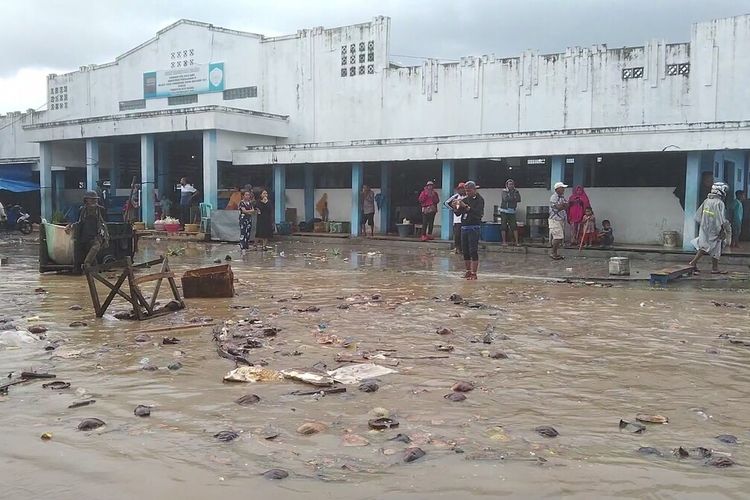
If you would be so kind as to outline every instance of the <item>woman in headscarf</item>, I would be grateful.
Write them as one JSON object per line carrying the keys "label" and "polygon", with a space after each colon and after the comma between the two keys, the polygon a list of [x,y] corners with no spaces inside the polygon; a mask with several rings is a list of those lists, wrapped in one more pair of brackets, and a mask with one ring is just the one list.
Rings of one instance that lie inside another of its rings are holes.
{"label": "woman in headscarf", "polygon": [[723,247],[727,240],[731,240],[731,227],[725,215],[725,207],[724,200],[728,186],[723,183],[715,183],[706,199],[695,213],[695,220],[699,225],[699,236],[691,242],[697,250],[695,257],[689,263],[697,273],[697,263],[703,255],[710,255],[712,262],[712,274],[726,274],[726,272],[720,271],[718,266]]}
{"label": "woman in headscarf", "polygon": [[571,242],[573,245],[577,245],[581,234],[582,222],[587,208],[592,208],[588,197],[583,187],[579,185],[574,188],[573,194],[569,197],[567,213],[568,223],[572,224],[572,233]]}
{"label": "woman in headscarf", "polygon": [[268,249],[267,245],[268,241],[273,235],[274,214],[268,191],[263,189],[255,205],[258,212],[256,236],[260,241],[261,250],[266,250]]}

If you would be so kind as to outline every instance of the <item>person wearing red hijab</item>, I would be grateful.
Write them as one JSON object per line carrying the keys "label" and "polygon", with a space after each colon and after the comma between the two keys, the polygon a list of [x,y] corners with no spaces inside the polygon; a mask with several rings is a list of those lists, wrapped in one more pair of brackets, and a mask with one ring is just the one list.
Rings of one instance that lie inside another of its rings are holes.
{"label": "person wearing red hijab", "polygon": [[568,223],[572,224],[572,233],[571,242],[574,246],[578,244],[581,234],[582,222],[587,208],[592,208],[588,197],[583,187],[579,185],[574,188],[573,194],[569,197],[567,213]]}

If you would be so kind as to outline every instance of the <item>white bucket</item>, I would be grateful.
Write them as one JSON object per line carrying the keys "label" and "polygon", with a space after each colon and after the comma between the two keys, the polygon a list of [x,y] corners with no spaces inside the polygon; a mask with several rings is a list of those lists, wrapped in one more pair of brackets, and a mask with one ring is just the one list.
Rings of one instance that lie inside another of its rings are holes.
{"label": "white bucket", "polygon": [[625,257],[612,257],[609,261],[609,275],[630,275],[629,262],[629,258]]}

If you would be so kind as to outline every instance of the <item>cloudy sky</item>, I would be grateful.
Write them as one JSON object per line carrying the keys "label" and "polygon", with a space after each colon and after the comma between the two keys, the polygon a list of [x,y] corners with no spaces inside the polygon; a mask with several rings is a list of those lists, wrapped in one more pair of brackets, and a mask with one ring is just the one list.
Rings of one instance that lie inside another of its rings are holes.
{"label": "cloudy sky", "polygon": [[379,14],[392,17],[391,59],[406,63],[419,63],[414,57],[435,57],[454,60],[463,55],[495,54],[499,56],[515,56],[525,49],[537,49],[543,52],[559,52],[569,46],[605,43],[610,46],[639,45],[652,38],[662,38],[672,42],[689,41],[691,24],[697,21],[750,13],[750,1],[746,0],[213,0],[0,0],[0,112],[41,108],[45,104],[46,74],[67,72],[86,64],[106,62],[153,36],[156,31],[181,18],[203,21],[224,27],[270,35],[294,33],[297,29],[317,26],[332,27],[366,21]]}

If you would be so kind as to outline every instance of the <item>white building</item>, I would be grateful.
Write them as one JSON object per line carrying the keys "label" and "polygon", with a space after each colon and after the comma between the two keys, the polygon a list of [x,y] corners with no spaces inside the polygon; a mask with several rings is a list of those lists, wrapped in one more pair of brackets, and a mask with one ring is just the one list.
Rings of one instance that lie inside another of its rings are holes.
{"label": "white building", "polygon": [[[416,67],[404,67],[390,62],[390,18],[378,17],[367,23],[332,29],[315,28],[280,37],[266,37],[181,19],[155,36],[107,64],[85,66],[69,74],[48,76],[48,110],[0,116],[0,172],[23,165],[38,171],[43,216],[80,199],[79,181],[92,190],[100,179],[109,179],[119,195],[126,194],[133,177],[143,185],[143,221],[154,223],[153,190],[170,197],[180,176],[192,175],[206,202],[219,209],[225,204],[229,187],[266,184],[274,193],[277,222],[286,218],[286,208],[295,208],[299,221],[313,218],[315,200],[327,192],[332,220],[352,221],[351,232],[358,235],[360,185],[367,182],[383,195],[376,224],[383,231],[416,212],[416,195],[427,179],[435,179],[445,199],[457,179],[477,178],[487,201],[487,220],[508,176],[520,185],[523,206],[547,204],[550,183],[561,180],[586,186],[598,219],[612,219],[618,242],[659,243],[663,230],[681,231],[685,244],[696,234],[692,216],[699,202],[703,171],[728,182],[733,189],[746,189],[750,126],[750,15],[697,23],[688,42],[675,44],[653,39],[643,46],[612,49],[603,45],[570,48],[554,55],[526,51],[518,57],[472,56],[450,63],[428,60]],[[440,219],[443,238],[450,236],[449,212],[444,209]]]}

